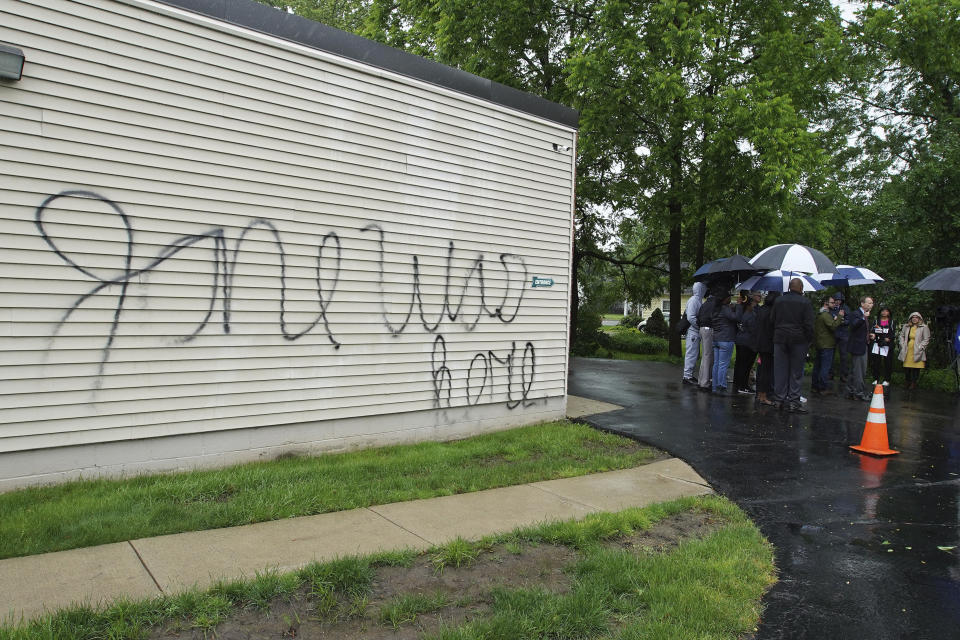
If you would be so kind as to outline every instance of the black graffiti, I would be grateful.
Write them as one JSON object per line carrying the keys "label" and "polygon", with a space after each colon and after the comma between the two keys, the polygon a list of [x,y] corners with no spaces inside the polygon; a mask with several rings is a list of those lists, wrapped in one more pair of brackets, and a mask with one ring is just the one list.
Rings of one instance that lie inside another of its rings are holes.
{"label": "black graffiti", "polygon": [[[452,265],[456,246],[450,240],[447,251],[443,299],[440,310],[435,317],[428,319],[423,300],[419,256],[412,256],[410,299],[400,324],[393,324],[388,316],[384,278],[385,232],[379,224],[371,223],[364,227],[361,232],[373,231],[377,233],[378,255],[378,281],[383,321],[384,325],[394,336],[398,336],[406,330],[410,323],[416,304],[422,328],[431,333],[436,332],[444,318],[454,321],[460,318],[471,282],[475,280],[480,299],[477,313],[465,327],[469,332],[475,329],[483,313],[504,323],[511,323],[516,318],[523,300],[528,273],[526,265],[521,257],[508,253],[501,254],[498,259],[508,277],[502,300],[492,310],[488,303],[486,286],[484,278],[484,254],[478,254],[472,261],[470,267],[462,278],[458,298],[453,283],[454,276]],[[511,314],[506,315],[504,311],[515,286],[518,293],[516,303]],[[522,272],[521,276],[515,279],[509,263],[514,263]],[[452,299],[456,299],[456,305],[452,304]]]}
{"label": "black graffiti", "polygon": [[[215,311],[218,298],[221,302],[223,333],[230,334],[230,328],[234,278],[243,242],[251,230],[261,228],[271,233],[280,263],[280,290],[279,321],[281,336],[293,342],[308,333],[322,322],[328,338],[335,349],[341,346],[330,329],[327,315],[339,278],[341,251],[339,238],[333,231],[325,235],[318,249],[315,274],[319,311],[302,331],[291,331],[287,319],[286,252],[279,232],[273,223],[264,219],[254,219],[244,228],[234,244],[232,252],[228,250],[224,227],[214,228],[203,233],[183,236],[164,247],[159,254],[142,267],[133,269],[132,259],[136,245],[133,228],[127,215],[117,203],[94,192],[81,190],[67,190],[47,197],[35,212],[35,224],[42,238],[63,261],[97,283],[89,290],[80,296],[66,311],[56,326],[54,335],[58,334],[73,313],[87,300],[108,287],[118,286],[120,290],[99,365],[99,377],[108,361],[125,306],[130,282],[152,271],[184,249],[206,240],[212,240],[212,279],[205,316],[190,333],[178,339],[183,343],[194,339],[209,325]],[[112,277],[104,278],[81,265],[60,248],[45,227],[44,215],[56,200],[68,197],[90,198],[104,203],[121,219],[126,238],[121,272]],[[332,286],[325,292],[322,279],[321,265],[325,249],[332,244],[336,252]]]}
{"label": "black graffiti", "polygon": [[[52,336],[57,336],[75,311],[93,296],[111,287],[120,289],[100,357],[96,388],[100,387],[105,367],[109,360],[129,295],[129,286],[184,250],[204,242],[210,242],[210,285],[203,317],[190,332],[178,338],[181,343],[192,341],[213,323],[219,304],[222,332],[230,335],[234,303],[235,281],[243,247],[252,231],[259,230],[269,234],[279,265],[279,332],[285,340],[296,341],[321,325],[334,350],[341,346],[330,327],[328,312],[339,284],[343,250],[340,237],[333,231],[327,232],[317,247],[314,275],[317,312],[297,331],[287,320],[287,258],[280,232],[274,223],[264,218],[252,219],[231,242],[224,227],[212,228],[198,234],[183,235],[164,247],[143,266],[134,267],[137,244],[131,219],[116,202],[92,191],[66,190],[46,198],[35,211],[35,225],[44,241],[63,262],[93,281],[92,287],[76,298],[57,323]],[[360,229],[360,233],[375,232],[377,245],[378,282],[383,323],[392,336],[398,336],[410,326],[416,310],[421,327],[429,333],[436,333],[445,319],[464,322],[466,331],[474,330],[484,315],[503,323],[511,323],[517,318],[523,299],[528,273],[524,260],[515,254],[503,253],[498,256],[506,280],[502,298],[491,302],[485,279],[485,257],[481,252],[470,260],[467,268],[457,275],[454,271],[455,245],[451,240],[447,247],[442,299],[438,311],[431,314],[426,310],[421,285],[420,257],[413,255],[411,262],[410,298],[401,314],[403,322],[391,323],[386,299],[385,258],[386,233],[379,224],[371,223]],[[105,277],[75,259],[58,245],[45,218],[53,203],[62,198],[85,198],[104,203],[121,222],[124,237],[120,268]],[[466,405],[479,405],[486,393],[493,403],[495,369],[505,369],[507,383],[506,406],[510,409],[533,404],[529,397],[536,373],[535,349],[531,342],[527,342],[521,355],[517,353],[517,343],[513,342],[507,355],[501,358],[492,350],[475,354],[466,372]],[[447,342],[443,335],[435,335],[431,357],[431,372],[434,408],[452,407],[454,373],[447,364]],[[475,313],[465,318],[465,306],[470,295],[480,300]],[[326,287],[322,269],[325,256],[333,260]]]}
{"label": "black graffiti", "polygon": [[447,395],[446,399],[447,407],[450,407],[452,402],[452,374],[450,370],[446,365],[447,353],[445,339],[441,336],[437,336],[434,342],[432,354],[432,363],[434,394],[434,408],[441,408],[442,396],[445,385]]}
{"label": "black graffiti", "polygon": [[[495,373],[494,368],[498,365],[506,368],[507,388],[507,408],[512,409],[522,406],[527,407],[533,404],[529,397],[534,381],[536,369],[535,347],[531,342],[527,342],[518,363],[516,342],[512,342],[509,354],[504,358],[499,358],[492,349],[485,354],[477,352],[471,361],[467,374],[466,395],[468,405],[478,405],[488,384],[490,385],[490,400],[494,400],[493,383]],[[514,384],[519,372],[519,398],[514,399]],[[479,363],[482,374],[478,387],[476,371]]]}

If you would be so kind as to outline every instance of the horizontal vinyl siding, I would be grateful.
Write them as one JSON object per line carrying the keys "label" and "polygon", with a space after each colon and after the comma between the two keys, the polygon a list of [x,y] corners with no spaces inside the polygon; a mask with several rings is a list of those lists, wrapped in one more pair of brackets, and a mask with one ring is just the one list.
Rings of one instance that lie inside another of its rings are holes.
{"label": "horizontal vinyl siding", "polygon": [[[506,413],[537,413],[544,399],[565,394],[573,175],[572,156],[554,149],[573,146],[575,132],[554,123],[300,47],[177,17],[177,12],[134,0],[0,0],[0,39],[24,49],[27,59],[22,81],[0,85],[0,376],[0,452],[423,411],[496,405]],[[551,288],[530,288],[534,275],[556,281]]]}

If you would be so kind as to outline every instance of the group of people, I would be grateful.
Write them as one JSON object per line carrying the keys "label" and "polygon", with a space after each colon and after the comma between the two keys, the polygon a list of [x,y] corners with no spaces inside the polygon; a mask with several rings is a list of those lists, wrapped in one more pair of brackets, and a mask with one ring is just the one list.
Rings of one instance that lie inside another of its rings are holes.
{"label": "group of people", "polygon": [[[925,367],[930,331],[919,312],[913,312],[898,332],[895,328],[890,310],[883,306],[873,318],[874,301],[869,295],[860,299],[858,307],[852,311],[846,306],[841,292],[827,296],[816,314],[809,299],[803,295],[803,281],[793,278],[786,293],[742,291],[738,303],[732,303],[730,291],[721,285],[709,290],[704,282],[695,283],[685,313],[691,327],[687,330],[683,383],[696,386],[703,391],[727,396],[728,365],[735,348],[733,384],[736,393],[756,395],[756,402],[796,413],[807,413],[801,391],[804,366],[812,345],[814,361],[811,388],[813,395],[833,394],[833,380],[837,378],[847,398],[870,401],[864,385],[869,361],[875,384],[889,385],[895,352],[903,363],[908,388],[915,388],[921,369]],[[755,389],[749,385],[755,363],[757,367]],[[699,355],[700,365],[696,377],[694,371]]]}

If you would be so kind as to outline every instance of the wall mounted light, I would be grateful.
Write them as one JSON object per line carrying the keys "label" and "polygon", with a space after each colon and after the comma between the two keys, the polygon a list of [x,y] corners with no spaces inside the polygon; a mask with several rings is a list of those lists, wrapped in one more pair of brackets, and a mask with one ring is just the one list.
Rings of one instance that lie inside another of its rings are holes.
{"label": "wall mounted light", "polygon": [[5,80],[20,80],[22,73],[23,64],[25,59],[23,52],[18,48],[0,43],[0,79]]}

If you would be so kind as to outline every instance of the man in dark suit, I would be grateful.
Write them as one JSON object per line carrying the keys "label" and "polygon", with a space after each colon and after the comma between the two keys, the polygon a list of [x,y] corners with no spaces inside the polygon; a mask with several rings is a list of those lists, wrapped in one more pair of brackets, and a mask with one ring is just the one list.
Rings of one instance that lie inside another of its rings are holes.
{"label": "man in dark suit", "polygon": [[814,335],[814,312],[811,303],[802,295],[803,283],[798,277],[789,282],[789,291],[777,299],[773,307],[772,316],[774,331],[774,388],[782,409],[795,413],[807,413],[800,400],[800,389],[806,355]]}
{"label": "man in dark suit", "polygon": [[874,302],[872,298],[868,296],[861,299],[859,308],[851,314],[849,322],[849,338],[847,346],[847,350],[850,355],[850,370],[846,390],[848,399],[870,400],[864,389],[864,378],[867,367],[869,332],[869,318]]}

